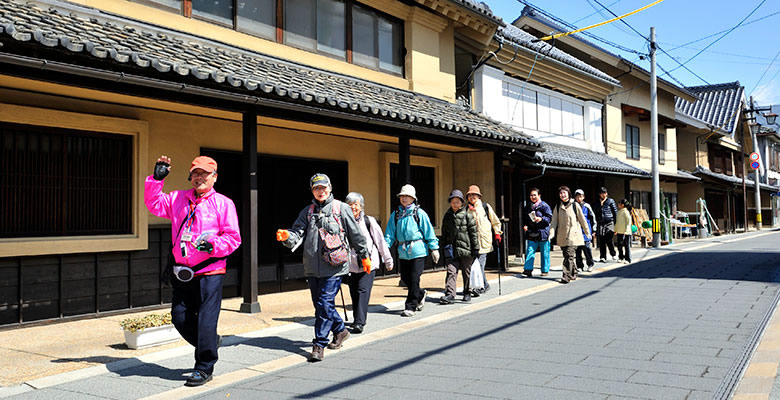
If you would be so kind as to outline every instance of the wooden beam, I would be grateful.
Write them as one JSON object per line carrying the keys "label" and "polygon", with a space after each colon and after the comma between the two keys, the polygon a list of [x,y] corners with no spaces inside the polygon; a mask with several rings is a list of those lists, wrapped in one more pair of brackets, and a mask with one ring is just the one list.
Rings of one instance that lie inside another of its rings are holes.
{"label": "wooden beam", "polygon": [[242,197],[243,217],[241,233],[243,249],[243,259],[241,271],[241,282],[243,301],[240,306],[240,313],[257,313],[261,311],[258,301],[258,191],[257,121],[258,113],[256,109],[250,108],[242,114],[243,171],[244,175],[242,181]]}

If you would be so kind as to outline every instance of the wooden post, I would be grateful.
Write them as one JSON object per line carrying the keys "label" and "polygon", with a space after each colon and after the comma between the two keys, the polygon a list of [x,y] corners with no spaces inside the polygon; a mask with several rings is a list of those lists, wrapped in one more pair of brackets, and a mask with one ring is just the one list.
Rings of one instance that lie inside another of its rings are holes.
{"label": "wooden post", "polygon": [[247,313],[260,313],[260,306],[257,299],[258,295],[258,174],[257,151],[257,118],[258,114],[256,109],[249,109],[242,114],[243,160],[242,198],[243,218],[241,222],[242,230],[243,259],[242,261],[241,278],[243,301],[240,307],[240,312]]}
{"label": "wooden post", "polygon": [[[411,176],[410,153],[410,141],[408,137],[399,137],[398,143],[399,147],[399,173],[401,180],[401,185],[411,184]],[[401,188],[391,188],[391,191],[399,190]]]}

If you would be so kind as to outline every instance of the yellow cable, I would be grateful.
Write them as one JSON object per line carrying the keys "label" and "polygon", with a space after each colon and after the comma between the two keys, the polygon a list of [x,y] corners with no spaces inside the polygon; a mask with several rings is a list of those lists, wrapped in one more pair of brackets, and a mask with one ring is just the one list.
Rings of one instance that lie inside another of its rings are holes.
{"label": "yellow cable", "polygon": [[545,41],[569,35],[587,30],[616,21],[644,10],[653,6],[665,0],[658,0],[654,2],[636,10],[618,17],[605,21],[583,28],[578,29],[573,31],[552,35],[541,38],[540,40]]}

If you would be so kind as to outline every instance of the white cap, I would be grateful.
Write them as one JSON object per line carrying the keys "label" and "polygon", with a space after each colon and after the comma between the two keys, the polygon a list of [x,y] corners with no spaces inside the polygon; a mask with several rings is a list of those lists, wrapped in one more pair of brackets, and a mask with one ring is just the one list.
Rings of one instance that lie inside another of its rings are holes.
{"label": "white cap", "polygon": [[584,196],[584,191],[581,189],[577,189],[575,192],[575,196],[580,194]]}
{"label": "white cap", "polygon": [[400,193],[399,192],[397,196],[409,196],[413,198],[415,200],[417,200],[416,195],[416,190],[411,184],[407,184],[402,187]]}

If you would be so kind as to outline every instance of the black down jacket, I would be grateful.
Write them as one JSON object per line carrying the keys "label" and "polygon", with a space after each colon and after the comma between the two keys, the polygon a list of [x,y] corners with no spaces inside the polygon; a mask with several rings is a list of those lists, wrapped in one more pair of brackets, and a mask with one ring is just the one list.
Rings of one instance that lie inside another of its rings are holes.
{"label": "black down jacket", "polygon": [[461,257],[470,256],[474,252],[478,252],[480,248],[478,238],[476,223],[472,215],[467,211],[467,207],[462,207],[455,213],[450,207],[444,215],[442,227],[442,239],[439,245],[453,245],[453,252],[455,257]]}

